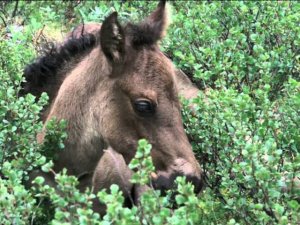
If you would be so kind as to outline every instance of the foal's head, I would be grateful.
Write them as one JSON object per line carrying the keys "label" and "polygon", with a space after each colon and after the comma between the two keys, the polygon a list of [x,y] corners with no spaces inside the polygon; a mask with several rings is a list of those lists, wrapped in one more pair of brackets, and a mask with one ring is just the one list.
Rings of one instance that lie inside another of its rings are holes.
{"label": "foal's head", "polygon": [[200,168],[194,156],[183,127],[177,89],[174,79],[175,71],[171,61],[159,50],[158,42],[164,35],[168,24],[166,11],[164,2],[160,2],[157,9],[147,18],[139,24],[128,24],[122,27],[117,19],[117,13],[113,13],[103,22],[100,33],[100,44],[111,72],[109,76],[111,83],[109,89],[110,101],[101,113],[104,118],[102,122],[103,130],[102,134],[108,145],[123,155],[127,164],[135,153],[137,140],[145,138],[153,145],[152,156],[157,175],[153,180],[154,187],[163,190],[172,188],[176,176],[181,175],[186,176],[189,181],[193,182],[196,192],[200,191],[202,185]]}

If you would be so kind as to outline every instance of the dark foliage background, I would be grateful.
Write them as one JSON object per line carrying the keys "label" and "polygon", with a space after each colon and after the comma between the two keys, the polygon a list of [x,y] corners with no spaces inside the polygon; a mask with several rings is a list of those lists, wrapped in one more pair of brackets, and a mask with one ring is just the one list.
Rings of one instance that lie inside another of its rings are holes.
{"label": "dark foliage background", "polygon": [[[67,176],[65,171],[55,175],[59,185],[60,194],[52,188],[43,184],[43,178],[36,179],[36,188],[25,188],[28,171],[40,166],[45,171],[51,171],[51,156],[55,150],[63,148],[64,128],[65,124],[53,121],[49,126],[46,143],[41,146],[36,143],[36,135],[43,125],[39,121],[39,113],[48,100],[45,94],[38,101],[31,95],[18,98],[18,92],[22,76],[22,69],[53,40],[61,40],[64,33],[83,21],[101,21],[114,10],[118,11],[120,20],[124,22],[128,20],[138,21],[156,7],[157,2],[129,1],[0,1],[0,177],[0,224],[7,224],[208,224],[298,224],[300,212],[300,158],[299,154],[300,144],[300,92],[299,74],[300,70],[300,3],[296,1],[217,2],[177,1],[171,2],[173,14],[172,18],[173,22],[161,47],[174,63],[188,75],[201,91],[198,97],[192,100],[182,99],[184,107],[182,112],[187,132],[192,142],[194,151],[204,171],[206,188],[198,197],[193,194],[191,185],[185,183],[184,179],[178,179],[178,192],[175,199],[178,209],[171,210],[172,203],[167,196],[163,197],[153,191],[144,195],[140,206],[129,209],[122,206],[123,199],[116,185],[112,187],[110,193],[101,192],[97,195],[106,203],[108,208],[107,215],[101,219],[98,214],[91,210],[91,199],[95,197],[90,190],[80,194],[75,187],[77,182],[75,178]],[[150,144],[141,140],[138,152],[144,156],[134,161],[132,166],[144,171],[135,176],[134,182],[145,182],[152,169],[151,159],[149,155]],[[191,113],[188,105],[194,103],[195,111]],[[50,209],[46,199],[53,201]]]}

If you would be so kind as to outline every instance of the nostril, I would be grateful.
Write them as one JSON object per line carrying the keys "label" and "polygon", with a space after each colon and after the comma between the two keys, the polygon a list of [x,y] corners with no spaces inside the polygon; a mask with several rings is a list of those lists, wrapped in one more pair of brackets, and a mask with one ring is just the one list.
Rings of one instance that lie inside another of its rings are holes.
{"label": "nostril", "polygon": [[203,186],[203,182],[201,178],[197,176],[193,175],[185,175],[181,173],[172,173],[174,174],[169,174],[159,175],[152,180],[152,184],[155,190],[156,189],[161,190],[164,195],[165,191],[176,188],[175,185],[175,183],[176,177],[181,176],[186,177],[186,181],[189,182],[191,182],[194,186],[194,191],[196,194],[200,192],[202,190]]}

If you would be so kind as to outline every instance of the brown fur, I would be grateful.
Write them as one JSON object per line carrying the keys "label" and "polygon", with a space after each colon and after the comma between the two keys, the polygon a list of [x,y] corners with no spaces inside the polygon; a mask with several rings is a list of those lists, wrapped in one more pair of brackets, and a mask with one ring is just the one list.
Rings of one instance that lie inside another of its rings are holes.
{"label": "brown fur", "polygon": [[[96,44],[89,44],[87,50],[83,49],[84,54],[68,58],[52,76],[58,81],[52,87],[48,85],[49,78],[27,72],[26,77],[35,78],[35,82],[27,83],[27,90],[37,90],[38,94],[45,89],[52,97],[49,108],[44,114],[46,124],[51,118],[64,119],[68,122],[67,132],[69,137],[65,142],[65,150],[59,153],[54,165],[54,170],[59,171],[66,166],[69,174],[77,176],[80,182],[79,188],[83,191],[86,187],[93,186],[96,191],[113,182],[118,182],[124,178],[125,182],[122,186],[123,191],[131,188],[131,184],[127,182],[130,175],[129,169],[124,169],[124,174],[117,175],[116,171],[111,171],[113,175],[106,177],[107,171],[113,169],[111,156],[115,155],[120,167],[125,168],[135,154],[138,139],[145,138],[153,145],[151,154],[156,170],[157,176],[153,181],[154,187],[163,190],[172,188],[175,177],[179,175],[186,176],[195,186],[195,191],[199,192],[202,185],[200,167],[194,156],[183,127],[178,96],[178,90],[183,90],[182,94],[191,97],[191,93],[196,92],[189,80],[182,74],[178,74],[170,60],[160,51],[157,43],[166,31],[165,3],[161,2],[156,10],[140,24],[135,25],[129,24],[124,27],[118,22],[116,13],[111,14],[103,23],[99,34],[98,29],[92,30]],[[150,102],[153,109],[150,114],[139,114],[136,108],[136,102]],[[57,48],[58,55],[66,50],[69,40]],[[79,41],[87,35],[81,30],[80,39],[76,29],[73,34]],[[44,138],[43,132],[39,137],[40,142]],[[107,157],[108,152],[115,152]],[[39,82],[45,86],[40,87]],[[106,154],[103,149],[108,149]]]}
{"label": "brown fur", "polygon": [[[179,95],[180,95],[188,99],[196,98],[199,91],[199,90],[191,81],[188,77],[182,70],[178,69],[175,68],[175,80],[178,90]],[[91,22],[86,24],[82,24],[78,26],[71,32],[66,36],[65,43],[68,39],[73,38],[79,38],[84,36],[88,34],[96,34],[100,31],[101,27],[101,23]]]}
{"label": "brown fur", "polygon": [[[146,186],[137,185],[133,185],[130,181],[131,177],[133,173],[128,167],[122,155],[114,151],[114,150],[110,148],[105,150],[103,155],[98,163],[97,167],[93,175],[93,188],[96,190],[100,190],[104,188],[108,190],[112,184],[117,184],[122,192],[125,198],[125,204],[130,207],[133,204],[138,204],[139,199],[142,193],[150,189]],[[101,212],[105,211],[105,204],[99,204],[97,200],[95,200],[94,207],[96,211]]]}

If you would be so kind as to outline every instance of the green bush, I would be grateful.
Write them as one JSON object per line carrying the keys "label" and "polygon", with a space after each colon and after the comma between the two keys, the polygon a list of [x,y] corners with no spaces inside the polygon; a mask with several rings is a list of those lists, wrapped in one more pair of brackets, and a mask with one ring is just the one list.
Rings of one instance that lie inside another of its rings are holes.
{"label": "green bush", "polygon": [[[36,130],[40,129],[42,125],[39,121],[39,112],[46,101],[45,96],[39,100],[38,104],[35,103],[35,98],[31,95],[19,98],[17,98],[17,94],[18,88],[22,79],[21,74],[24,64],[24,55],[29,59],[30,52],[26,49],[25,45],[21,43],[24,40],[15,40],[17,39],[14,35],[11,41],[7,40],[1,30],[0,45],[0,62],[1,66],[0,71],[0,77],[1,81],[0,90],[0,158],[0,176],[1,174],[0,187],[1,196],[0,205],[0,212],[1,224],[25,224],[35,207],[36,201],[30,193],[23,185],[22,181],[26,176],[28,171],[34,167],[39,166],[45,163],[45,158],[40,153],[35,152],[38,147],[35,140]],[[18,54],[23,51],[23,54]]]}
{"label": "green bush", "polygon": [[210,88],[232,88],[239,91],[253,91],[261,88],[266,84],[270,85],[271,90],[269,94],[273,97],[276,97],[289,77],[299,78],[299,23],[300,5],[296,2],[283,1],[279,2],[265,1],[260,2],[250,1],[246,2],[242,1],[205,3],[183,2],[178,2],[174,3],[175,14],[171,32],[169,32],[177,38],[170,37],[168,44],[170,55],[173,55],[173,61],[180,67],[190,74],[201,89]]}
{"label": "green bush", "polygon": [[271,87],[265,86],[263,90],[256,90],[254,101],[247,93],[239,93],[231,88],[219,91],[211,90],[206,96],[202,94],[191,102],[197,103],[196,113],[191,114],[184,111],[188,132],[192,139],[192,143],[204,170],[206,182],[210,190],[207,194],[215,196],[215,201],[220,202],[223,213],[239,222],[255,224],[278,223],[284,224],[290,220],[295,222],[300,220],[299,215],[296,215],[294,210],[299,210],[299,183],[292,183],[294,178],[299,177],[300,161],[299,151],[300,147],[299,117],[300,83],[290,78],[283,91],[288,91],[288,95],[282,97],[275,102],[269,101],[268,96]]}
{"label": "green bush", "polygon": [[[213,199],[209,203],[215,202],[215,207],[210,213],[216,214],[218,219],[213,223],[222,223],[222,217],[230,223],[255,224],[278,224],[297,223],[300,219],[298,213],[300,209],[299,204],[299,187],[300,166],[299,162],[300,136],[299,126],[300,106],[299,60],[300,56],[300,31],[297,25],[300,21],[299,3],[293,2],[217,2],[209,4],[197,4],[197,9],[181,11],[181,7],[191,8],[192,3],[178,3],[174,6],[180,9],[175,19],[174,30],[179,37],[189,39],[191,42],[179,42],[174,39],[168,44],[173,52],[173,60],[188,73],[192,73],[194,81],[198,84],[199,88],[204,90],[198,97],[190,102],[185,101],[186,108],[183,112],[187,131],[192,141],[195,152],[204,170],[207,188],[202,197],[213,195]],[[192,19],[188,20],[183,20],[186,11]],[[192,114],[189,109],[190,104],[195,106]]]}
{"label": "green bush", "polygon": [[[51,169],[53,155],[57,149],[63,148],[65,122],[57,123],[53,121],[49,124],[45,143],[41,145],[36,144],[36,134],[43,128],[38,116],[47,101],[47,96],[43,95],[38,101],[31,95],[21,97],[17,95],[22,77],[23,66],[34,57],[37,39],[43,36],[35,34],[46,25],[54,29],[65,31],[82,21],[100,21],[113,10],[119,11],[121,20],[125,21],[131,18],[137,21],[152,10],[156,4],[139,1],[117,2],[76,1],[56,2],[35,1],[29,2],[19,1],[18,5],[14,2],[0,2],[0,66],[0,224],[7,224],[181,224],[297,224],[300,220],[300,129],[300,75],[300,3],[292,1],[268,2],[215,2],[177,1],[173,2],[173,23],[166,38],[162,43],[162,48],[179,68],[185,71],[201,90],[197,98],[190,100],[183,99],[183,119],[195,153],[203,169],[206,187],[198,197],[193,194],[193,187],[182,178],[177,178],[177,190],[164,196],[153,190],[147,192],[142,196],[140,205],[129,208],[123,206],[124,199],[117,186],[113,185],[108,193],[104,190],[94,195],[91,190],[81,193],[76,189],[77,179],[67,175],[65,170],[56,174]],[[135,158],[131,163],[131,168],[139,168],[132,181],[143,184],[148,181],[153,166],[150,155],[151,146],[143,139],[139,144]],[[28,172],[40,167],[45,171],[52,171],[58,184],[57,190],[45,184],[43,178],[36,178],[34,187],[29,188],[24,185],[28,178]],[[102,219],[98,213],[92,211],[92,199],[97,197],[107,205],[107,213]],[[192,113],[190,107],[191,103],[193,107]]]}

